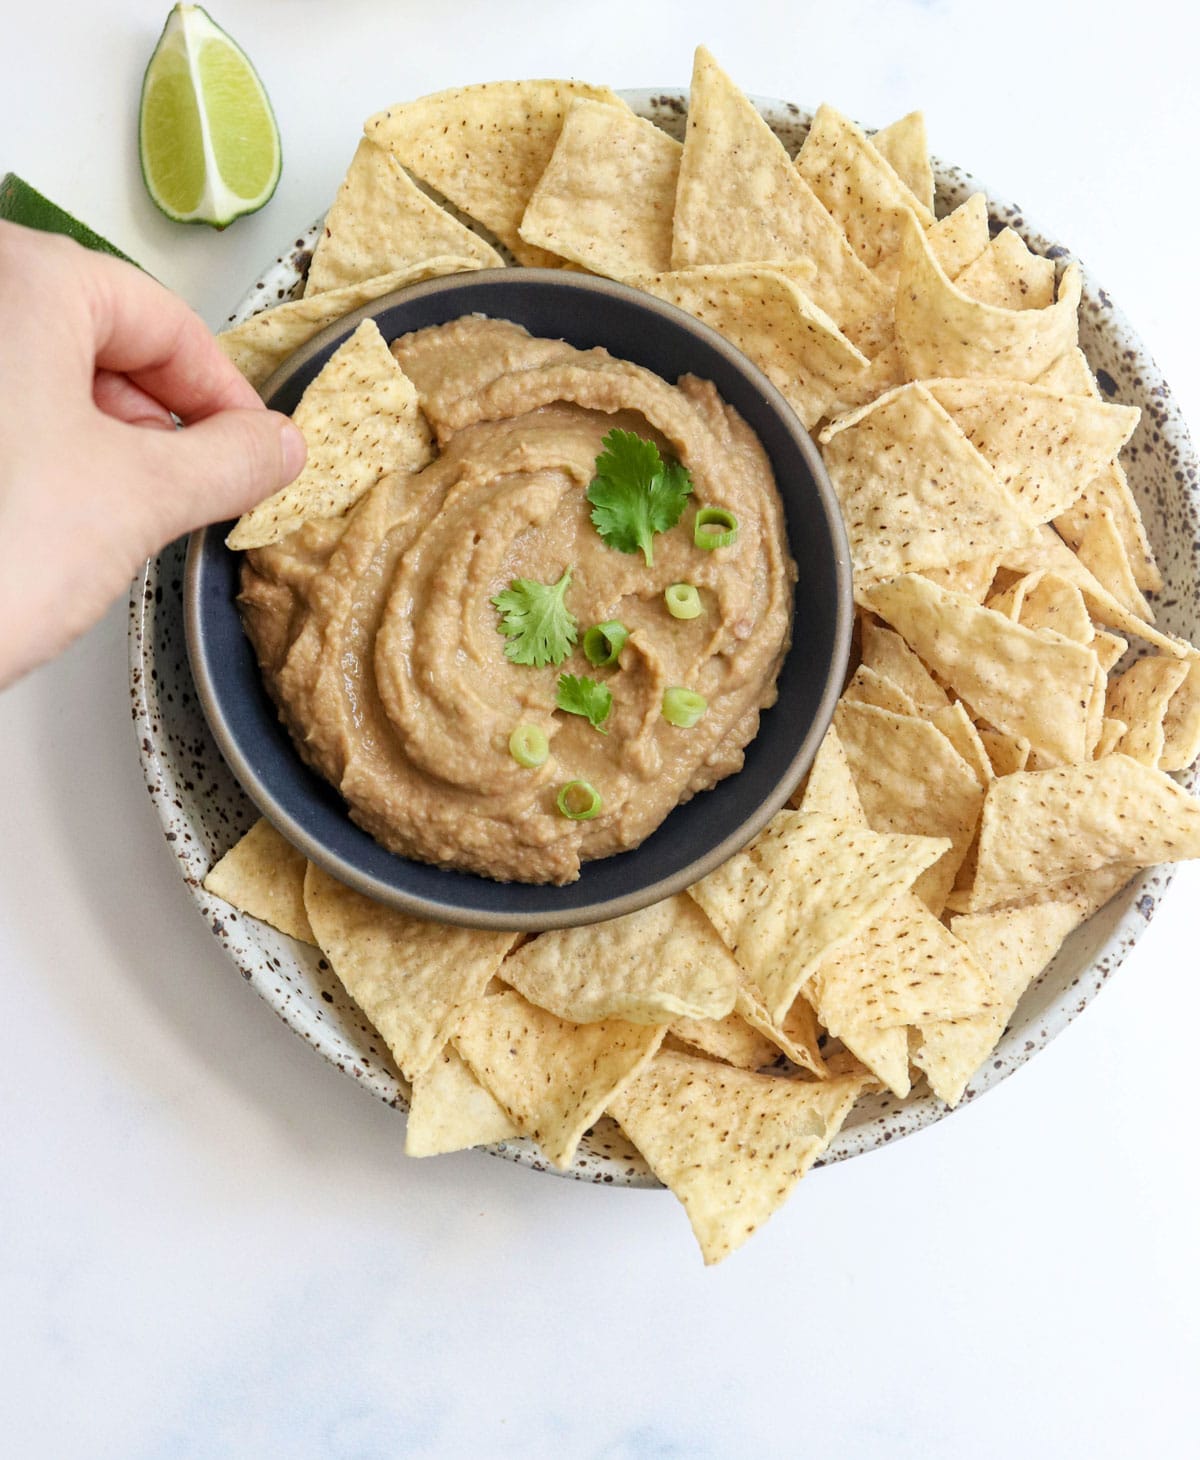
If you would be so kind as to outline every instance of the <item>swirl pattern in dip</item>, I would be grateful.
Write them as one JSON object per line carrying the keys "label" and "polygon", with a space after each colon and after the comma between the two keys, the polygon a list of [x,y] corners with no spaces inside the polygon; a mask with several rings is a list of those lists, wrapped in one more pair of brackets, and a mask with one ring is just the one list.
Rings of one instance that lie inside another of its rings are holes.
{"label": "swirl pattern in dip", "polygon": [[[246,557],[241,600],[244,621],[280,712],[304,758],[341,791],[356,822],[395,853],[504,880],[563,883],[576,879],[582,862],[637,846],[679,804],[739,769],[788,647],[795,568],[788,553],[781,504],[766,455],[754,434],[707,382],[684,376],[676,385],[605,352],[532,337],[515,324],[470,316],[403,337],[392,346],[436,435],[440,453],[423,471],[389,473],[344,517],[314,522]],[[695,488],[679,525],[655,538],[653,566],[608,546],[592,524],[586,494],[605,435],[615,427],[636,432],[688,467]],[[510,663],[492,598],[518,577],[552,584],[573,569],[566,601],[580,628],[617,619],[632,631],[616,666],[594,670],[578,648],[557,667]],[[583,718],[556,710],[557,680],[562,672],[593,677],[607,685],[614,703],[601,733]],[[739,520],[737,541],[712,552],[693,545],[693,519],[699,507],[722,507]],[[682,685],[706,697],[708,712],[688,730],[673,726],[661,715],[664,690]],[[590,821],[570,821],[555,806],[559,789],[579,778],[599,791],[603,809]],[[536,770],[519,766],[508,751],[517,724],[538,725],[549,739],[550,757]],[[704,611],[690,621],[671,617],[662,595],[677,581],[697,586]]]}

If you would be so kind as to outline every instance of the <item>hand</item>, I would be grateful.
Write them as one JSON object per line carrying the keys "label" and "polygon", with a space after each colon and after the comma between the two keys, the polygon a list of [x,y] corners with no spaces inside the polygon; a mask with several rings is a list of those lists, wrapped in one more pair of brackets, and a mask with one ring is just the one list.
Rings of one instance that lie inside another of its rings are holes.
{"label": "hand", "polygon": [[63,239],[0,222],[0,687],[59,651],[95,622],[127,585],[140,562],[178,535],[204,523],[237,516],[296,476],[306,460],[303,436],[286,417],[266,410],[256,393],[230,363],[203,322],[178,298],[136,268]]}

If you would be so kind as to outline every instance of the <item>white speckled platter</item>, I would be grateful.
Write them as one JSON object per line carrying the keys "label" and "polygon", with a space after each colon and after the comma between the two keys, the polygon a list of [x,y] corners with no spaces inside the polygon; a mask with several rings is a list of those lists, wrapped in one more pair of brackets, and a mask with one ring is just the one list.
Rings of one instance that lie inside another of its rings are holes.
{"label": "white speckled platter", "polygon": [[[241,972],[282,1019],[321,1054],[383,1100],[406,1110],[407,1090],[381,1042],[319,954],[209,896],[200,885],[206,872],[258,815],[221,759],[197,704],[184,646],[181,600],[184,543],[176,543],[147,565],[130,594],[130,652],[132,710],[146,782],[180,869],[215,937]],[[1166,383],[1126,319],[1085,272],[1079,337],[1107,399],[1142,407],[1142,422],[1122,457],[1166,582],[1154,605],[1160,626],[1193,641],[1200,637],[1200,478],[1189,436]],[[1129,952],[1170,883],[1170,867],[1144,872],[1072,937],[1025,996],[997,1049],[971,1082],[962,1104],[975,1100],[1039,1050],[1084,1009]],[[820,1165],[858,1155],[930,1124],[951,1112],[931,1094],[901,1103],[887,1094],[861,1100]],[[584,1138],[568,1176],[595,1182],[650,1187],[659,1185],[612,1122],[604,1120]],[[1015,227],[1034,251],[1063,262],[1071,253],[1027,223],[1022,212],[955,167],[937,166],[937,211],[943,215],[975,191],[987,192],[993,225]],[[268,267],[229,318],[233,323],[298,292],[319,222]],[[686,108],[685,95],[639,91],[624,96],[637,111],[681,137]],[[758,107],[792,154],[804,139],[809,114],[790,104],[759,100]],[[539,1170],[550,1169],[530,1142],[514,1140],[487,1149]],[[1194,790],[1196,768],[1179,777]]]}

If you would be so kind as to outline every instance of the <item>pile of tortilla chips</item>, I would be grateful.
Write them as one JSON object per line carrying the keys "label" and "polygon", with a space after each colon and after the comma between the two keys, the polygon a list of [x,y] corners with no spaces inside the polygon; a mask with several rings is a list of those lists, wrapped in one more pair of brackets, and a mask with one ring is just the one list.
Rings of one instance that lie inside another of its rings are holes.
{"label": "pile of tortilla chips", "polygon": [[[1139,413],[1103,400],[1077,342],[1080,271],[1034,255],[1010,228],[991,237],[981,195],[937,220],[922,119],[916,113],[871,136],[824,106],[795,159],[704,49],[699,50],[682,145],[635,114],[608,90],[572,82],[497,83],[433,96],[371,117],[315,252],[305,297],[260,314],[223,337],[228,352],[256,383],[323,323],[407,281],[503,262],[583,268],[632,283],[715,325],[761,366],[819,439],[847,523],[860,616],[855,668],[805,787],[748,848],[683,895],[610,923],[527,938],[416,922],[337,884],[260,824],[213,868],[206,887],[294,936],[315,942],[385,1040],[412,1091],[406,1150],[418,1156],[526,1136],[561,1168],[600,1117],[611,1116],[685,1208],[707,1262],[719,1261],[766,1219],[831,1141],[864,1090],[926,1090],[953,1106],[1008,1024],[1020,998],[1071,932],[1143,866],[1200,854],[1200,807],[1169,777],[1200,752],[1200,655],[1156,626],[1146,596],[1162,584],[1119,458]],[[314,450],[304,478],[255,513],[237,541],[271,541],[309,518],[340,514],[391,465],[419,465],[431,450],[418,397],[367,327],[333,358],[298,410]]]}

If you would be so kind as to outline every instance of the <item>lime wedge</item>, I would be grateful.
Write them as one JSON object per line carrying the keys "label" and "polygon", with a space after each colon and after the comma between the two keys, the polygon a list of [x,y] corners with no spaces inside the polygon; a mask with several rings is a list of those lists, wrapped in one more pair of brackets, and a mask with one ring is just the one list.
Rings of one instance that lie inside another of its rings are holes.
{"label": "lime wedge", "polygon": [[177,4],[172,10],[144,75],[139,118],[139,151],[145,186],[159,209],[177,222],[203,222],[221,229],[240,216],[258,211],[272,196],[281,173],[281,151],[278,131],[267,93],[243,50],[197,5]]}
{"label": "lime wedge", "polygon": [[130,262],[135,262],[114,245],[76,218],[48,199],[17,175],[10,172],[0,179],[0,218],[37,230],[67,235],[86,247],[112,255]]}

